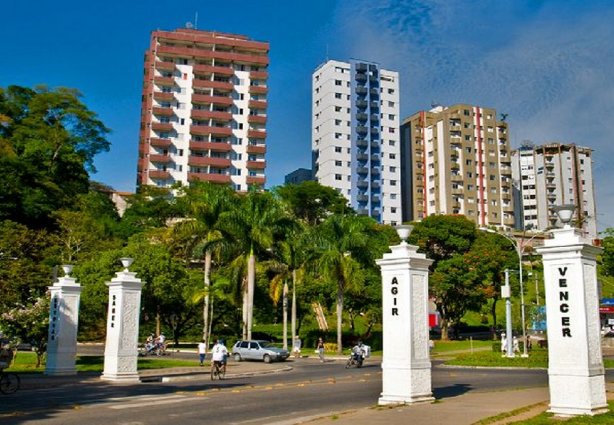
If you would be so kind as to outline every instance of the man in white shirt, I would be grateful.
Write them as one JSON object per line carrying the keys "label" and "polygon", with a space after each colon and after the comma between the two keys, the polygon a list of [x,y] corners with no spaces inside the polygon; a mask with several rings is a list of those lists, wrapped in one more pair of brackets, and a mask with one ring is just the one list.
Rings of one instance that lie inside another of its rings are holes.
{"label": "man in white shirt", "polygon": [[216,362],[221,364],[223,368],[224,374],[226,371],[226,361],[229,354],[227,349],[224,344],[224,340],[218,339],[217,342],[212,349],[212,369]]}

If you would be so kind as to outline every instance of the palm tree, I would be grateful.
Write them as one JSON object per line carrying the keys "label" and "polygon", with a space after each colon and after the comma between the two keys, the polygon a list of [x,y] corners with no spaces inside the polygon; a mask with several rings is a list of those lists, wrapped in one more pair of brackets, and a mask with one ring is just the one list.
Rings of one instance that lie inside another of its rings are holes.
{"label": "palm tree", "polygon": [[321,277],[335,283],[336,287],[337,340],[337,352],[342,355],[342,319],[345,291],[359,289],[364,281],[364,276],[359,259],[364,257],[368,247],[368,238],[367,231],[372,225],[372,218],[350,215],[331,215],[317,229],[318,238],[317,247],[311,259],[311,265]]}
{"label": "palm tree", "polygon": [[221,215],[221,226],[232,236],[234,241],[238,246],[247,263],[247,283],[244,294],[243,338],[251,339],[253,320],[253,304],[255,287],[256,261],[258,255],[267,255],[267,250],[271,248],[274,242],[283,235],[285,229],[292,221],[272,195],[268,193],[252,190],[233,208]]}
{"label": "palm tree", "polygon": [[184,208],[187,219],[177,223],[173,229],[176,235],[182,237],[188,241],[187,246],[192,255],[198,258],[204,258],[203,270],[204,274],[203,309],[203,338],[208,348],[210,336],[210,314],[212,314],[210,306],[210,277],[212,265],[212,256],[214,249],[227,241],[219,226],[220,215],[227,209],[233,195],[228,187],[204,182],[199,182],[184,190],[184,196],[179,198]]}

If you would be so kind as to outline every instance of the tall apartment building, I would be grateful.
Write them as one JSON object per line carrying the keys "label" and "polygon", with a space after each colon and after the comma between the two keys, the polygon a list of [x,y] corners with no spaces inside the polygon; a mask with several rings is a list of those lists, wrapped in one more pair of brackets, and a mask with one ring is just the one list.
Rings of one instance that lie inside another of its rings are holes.
{"label": "tall apartment building", "polygon": [[334,188],[344,195],[358,214],[370,216],[382,223],[401,224],[399,113],[399,77],[397,72],[385,70],[375,63],[351,59],[349,63],[331,60],[318,67],[312,75],[313,98],[312,113],[312,149],[314,178],[322,184]]}
{"label": "tall apartment building", "polygon": [[249,185],[263,186],[265,182],[266,123],[268,63],[269,43],[250,40],[245,36],[187,29],[180,29],[173,31],[153,31],[150,45],[145,55],[144,83],[143,88],[137,185],[154,185],[167,187],[177,182],[187,184],[191,181],[202,180],[231,185],[236,190],[246,191]]}
{"label": "tall apartment building", "polygon": [[595,194],[592,172],[592,149],[571,144],[549,143],[537,147],[527,143],[512,152],[514,185],[516,201],[516,226],[521,229],[529,227],[543,231],[555,225],[558,219],[554,207],[566,204],[575,204],[574,219],[577,227],[582,229],[586,236],[593,239],[597,237]]}
{"label": "tall apartment building", "polygon": [[431,214],[462,214],[480,226],[493,226],[508,229],[514,226],[514,213],[512,199],[512,174],[507,122],[497,120],[495,109],[461,104],[447,107],[438,106],[428,111],[421,111],[405,119],[401,127],[401,149],[403,221],[421,220]]}

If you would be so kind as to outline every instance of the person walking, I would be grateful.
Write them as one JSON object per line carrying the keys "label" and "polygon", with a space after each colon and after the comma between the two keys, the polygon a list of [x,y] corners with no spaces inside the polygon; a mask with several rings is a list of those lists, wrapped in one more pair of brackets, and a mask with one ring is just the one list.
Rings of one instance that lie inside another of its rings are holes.
{"label": "person walking", "polygon": [[298,335],[295,335],[293,342],[293,354],[295,358],[299,358],[301,353],[301,346],[302,344],[301,340]]}
{"label": "person walking", "polygon": [[204,338],[198,345],[198,352],[199,356],[200,366],[203,366],[206,354],[206,346]]}
{"label": "person walking", "polygon": [[325,359],[324,358],[324,342],[322,337],[321,336],[318,340],[317,345],[317,350],[320,360],[320,362],[324,363]]}

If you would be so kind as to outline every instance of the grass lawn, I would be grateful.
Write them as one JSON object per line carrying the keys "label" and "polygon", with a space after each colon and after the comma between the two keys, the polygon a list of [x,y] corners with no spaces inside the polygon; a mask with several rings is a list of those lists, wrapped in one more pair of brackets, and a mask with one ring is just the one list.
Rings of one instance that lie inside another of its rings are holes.
{"label": "grass lawn", "polygon": [[[454,359],[449,360],[444,363],[448,365],[467,366],[500,367],[514,367],[537,368],[548,368],[548,353],[546,349],[534,349],[529,352],[529,358],[523,358],[518,355],[513,358],[502,357],[500,352],[482,351],[471,353],[463,353],[456,355]],[[604,359],[604,366],[607,368],[614,368],[614,360]]]}
{"label": "grass lawn", "polygon": [[469,350],[473,347],[474,349],[478,348],[487,347],[492,347],[493,341],[487,341],[477,340],[445,341],[435,340],[434,343],[434,347],[431,351],[431,354],[441,354],[443,353],[461,350]]}
{"label": "grass lawn", "polygon": [[[561,423],[567,425],[596,424],[614,424],[614,401],[608,403],[610,411],[601,415],[591,416],[586,415],[567,418],[563,418],[555,417],[553,414],[545,412],[530,419],[523,419],[517,422],[505,422],[511,424],[536,425],[549,425]],[[478,422],[479,425],[485,425],[493,423],[505,418],[508,415],[501,415],[490,418]]]}
{"label": "grass lawn", "polygon": [[[138,357],[138,370],[167,368],[180,367],[196,367],[198,364],[198,360],[180,360],[168,356],[164,357]],[[18,352],[15,358],[15,363],[11,366],[10,371],[18,373],[44,372],[45,368],[44,364],[40,367],[36,369],[36,357],[35,353],[29,352]],[[103,356],[77,356],[76,369],[81,372],[89,371],[94,372],[102,372],[104,363]]]}

